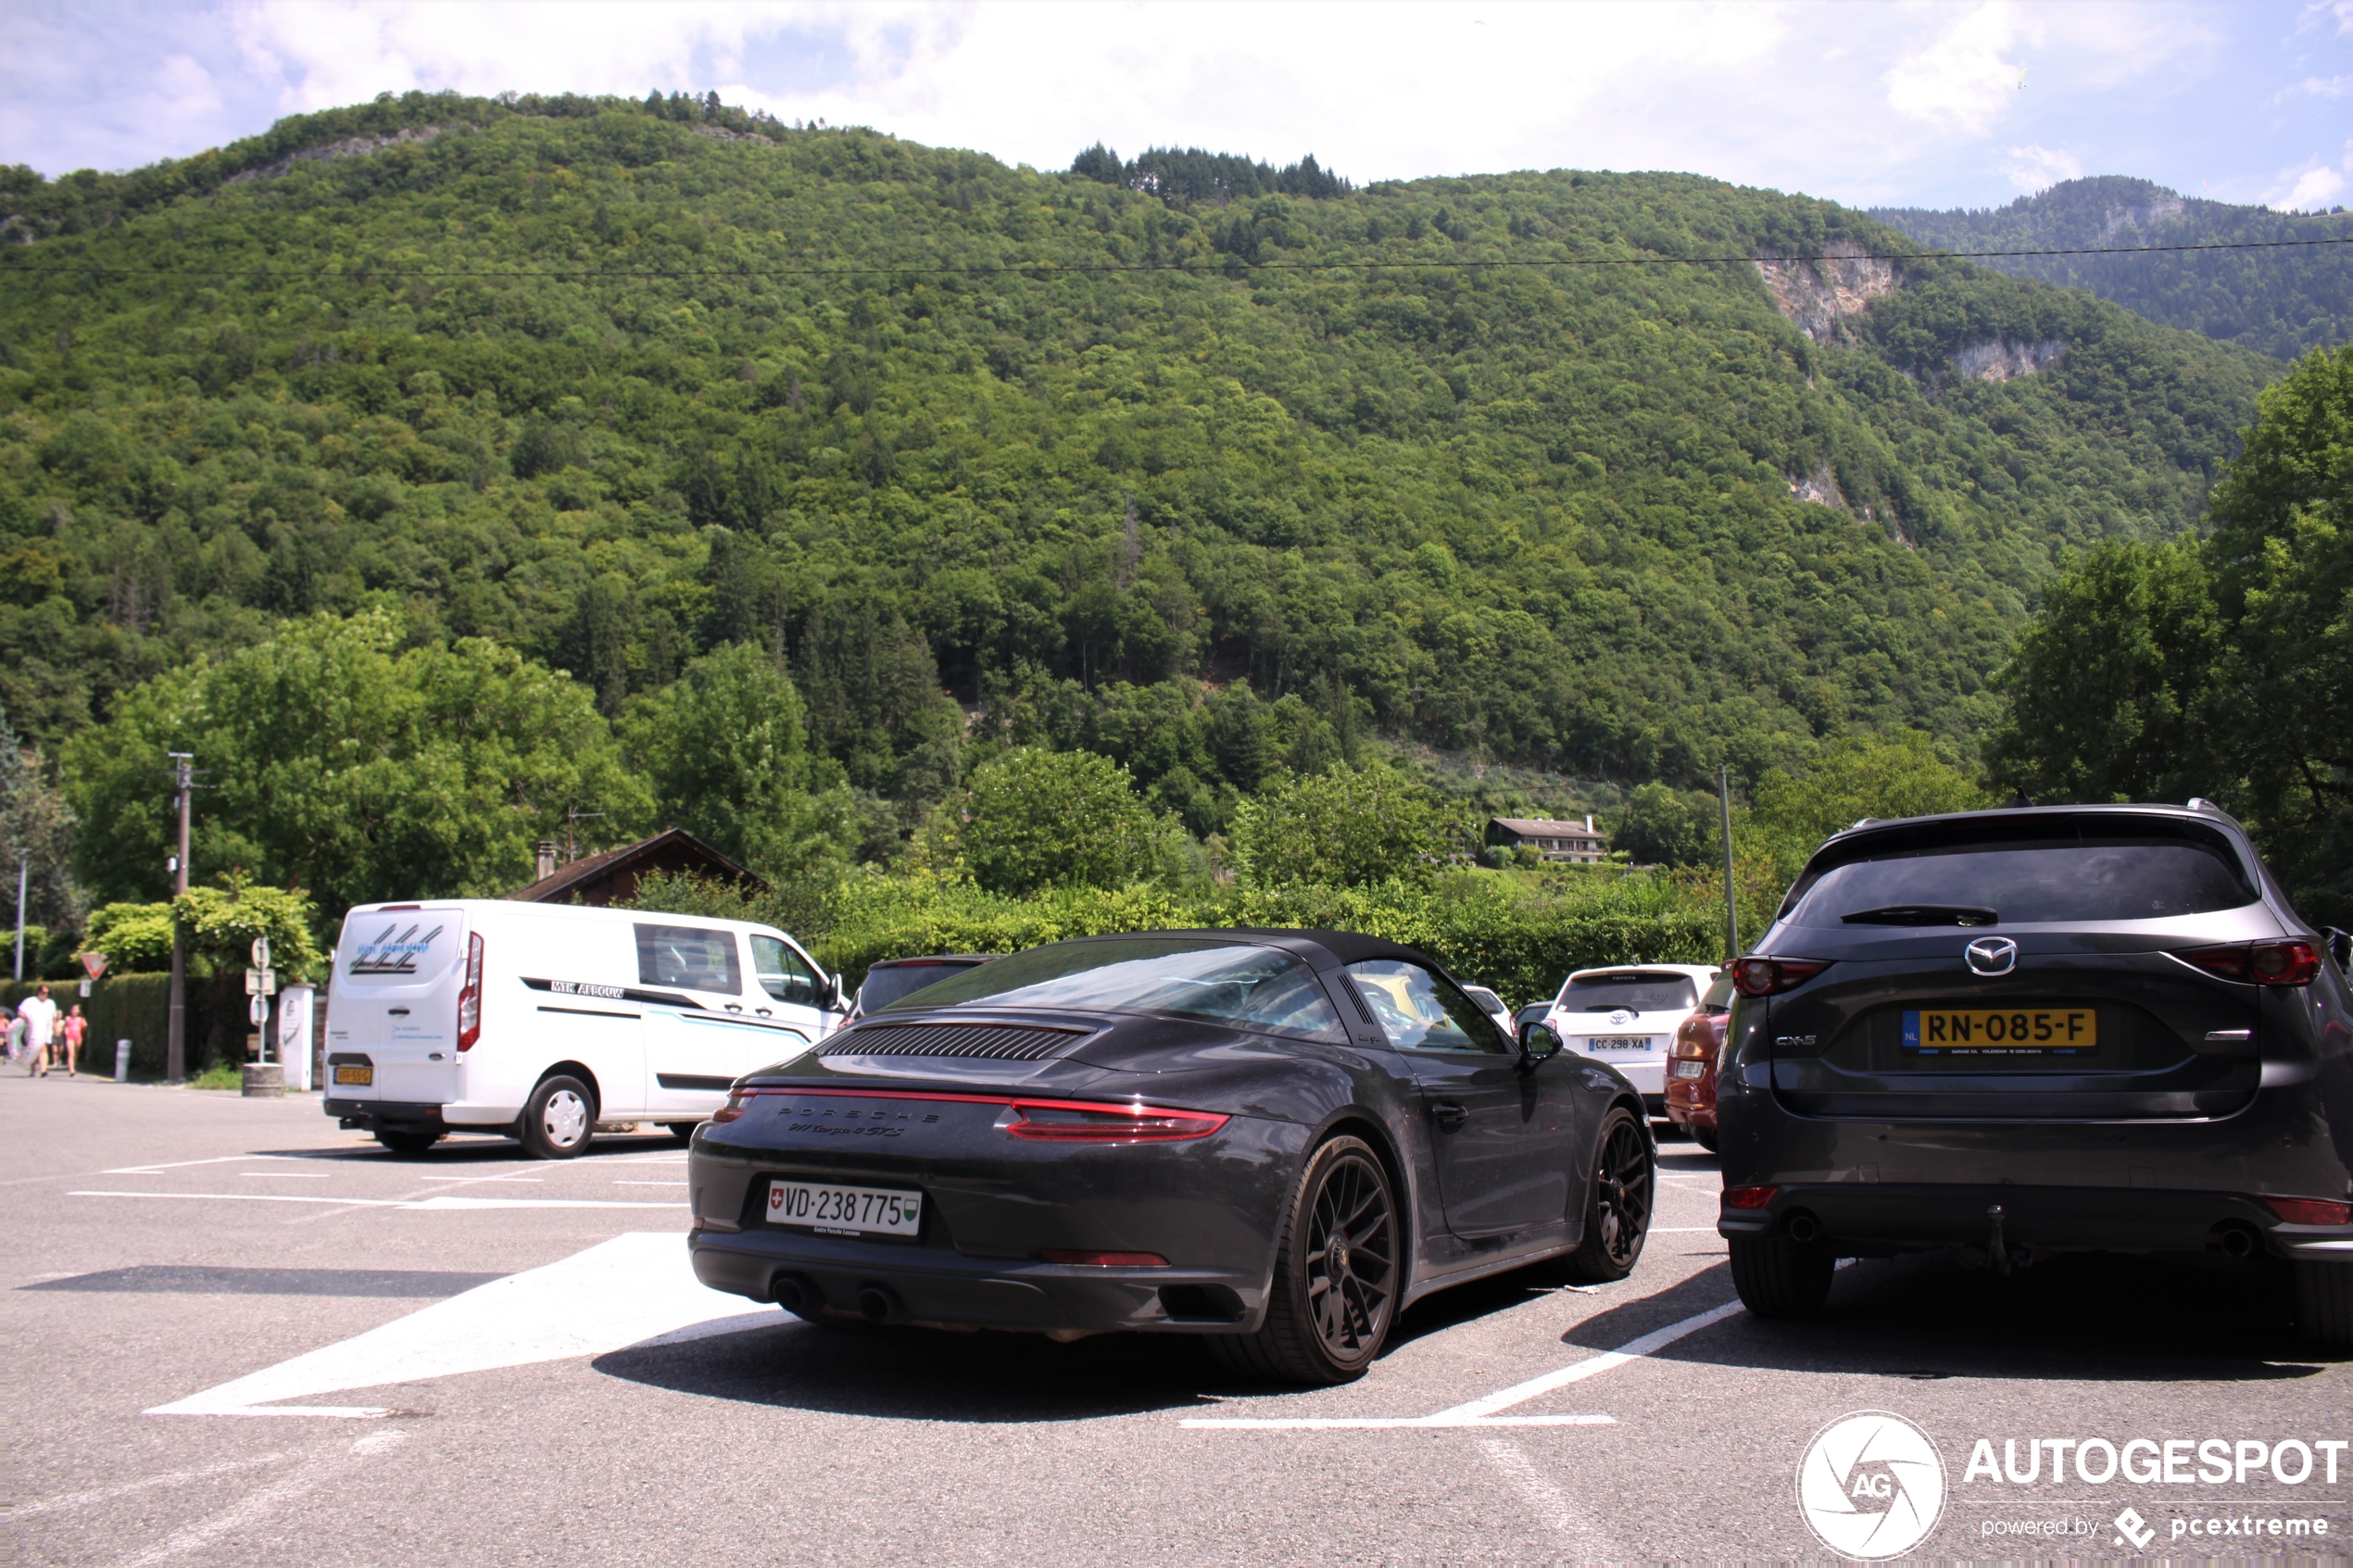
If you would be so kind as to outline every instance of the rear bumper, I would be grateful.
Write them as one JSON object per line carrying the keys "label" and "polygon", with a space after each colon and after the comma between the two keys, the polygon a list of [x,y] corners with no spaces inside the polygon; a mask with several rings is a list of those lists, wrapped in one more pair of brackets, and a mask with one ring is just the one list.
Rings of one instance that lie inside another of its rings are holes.
{"label": "rear bumper", "polygon": [[1172,1268],[1111,1269],[964,1257],[952,1251],[777,1231],[753,1230],[734,1234],[691,1233],[688,1245],[696,1275],[705,1286],[765,1302],[815,1295],[832,1313],[861,1316],[862,1294],[879,1286],[894,1302],[893,1321],[958,1328],[984,1328],[1070,1335],[1118,1332],[1239,1333],[1255,1329],[1265,1311],[1265,1281],[1226,1272]]}
{"label": "rear bumper", "polygon": [[1726,1238],[1780,1236],[1873,1252],[1923,1250],[1953,1247],[1990,1251],[1995,1227],[1991,1210],[1999,1207],[2002,1242],[2011,1252],[2249,1253],[2246,1245],[2230,1240],[2234,1232],[2273,1257],[2353,1261],[2353,1228],[2285,1225],[2254,1195],[2210,1191],[1980,1185],[1831,1183],[1781,1185],[1765,1209],[1720,1210],[1718,1230]]}
{"label": "rear bumper", "polygon": [[325,1115],[337,1119],[340,1126],[348,1129],[445,1132],[450,1124],[445,1120],[441,1104],[328,1098],[323,1103]]}

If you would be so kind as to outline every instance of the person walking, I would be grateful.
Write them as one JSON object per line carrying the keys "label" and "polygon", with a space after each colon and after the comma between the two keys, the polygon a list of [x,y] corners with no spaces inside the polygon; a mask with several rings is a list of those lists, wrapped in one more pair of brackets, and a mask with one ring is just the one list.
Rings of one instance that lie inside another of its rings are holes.
{"label": "person walking", "polygon": [[48,1057],[55,1033],[57,1011],[45,983],[39,986],[35,996],[19,1002],[19,1011],[25,1023],[24,1046],[29,1059],[28,1074],[45,1076],[48,1070]]}
{"label": "person walking", "polygon": [[77,1077],[79,1053],[87,1033],[88,1022],[79,1003],[75,1003],[59,1025],[60,1044],[69,1080]]}
{"label": "person walking", "polygon": [[0,1007],[0,1020],[5,1020],[6,1059],[9,1063],[17,1060],[22,1047],[25,1025],[21,1015],[5,1007]]}

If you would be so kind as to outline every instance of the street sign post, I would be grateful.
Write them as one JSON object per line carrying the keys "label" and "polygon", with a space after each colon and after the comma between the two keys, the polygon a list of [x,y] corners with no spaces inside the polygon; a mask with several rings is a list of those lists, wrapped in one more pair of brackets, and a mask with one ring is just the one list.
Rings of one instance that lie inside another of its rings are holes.
{"label": "street sign post", "polygon": [[255,968],[267,970],[271,963],[271,949],[269,940],[265,937],[255,939],[251,946],[251,962]]}
{"label": "street sign post", "polygon": [[250,968],[245,971],[245,992],[250,997],[267,997],[277,993],[277,977],[273,969],[263,968]]}

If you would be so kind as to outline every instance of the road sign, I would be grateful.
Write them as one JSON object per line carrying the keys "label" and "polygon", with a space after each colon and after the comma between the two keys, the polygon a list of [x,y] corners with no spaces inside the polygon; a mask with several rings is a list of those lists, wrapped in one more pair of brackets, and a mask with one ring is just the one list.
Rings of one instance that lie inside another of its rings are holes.
{"label": "road sign", "polygon": [[245,971],[245,989],[247,996],[265,997],[274,995],[278,989],[277,979],[274,970],[264,968],[250,968]]}
{"label": "road sign", "polygon": [[249,1001],[249,1018],[251,1022],[258,1026],[264,1024],[268,1018],[270,1005],[268,999],[262,995],[254,995]]}
{"label": "road sign", "polygon": [[255,968],[267,971],[271,963],[271,953],[270,943],[266,937],[255,939],[251,947],[251,962]]}
{"label": "road sign", "polygon": [[83,952],[78,958],[92,980],[101,978],[109,961],[105,954],[96,952]]}

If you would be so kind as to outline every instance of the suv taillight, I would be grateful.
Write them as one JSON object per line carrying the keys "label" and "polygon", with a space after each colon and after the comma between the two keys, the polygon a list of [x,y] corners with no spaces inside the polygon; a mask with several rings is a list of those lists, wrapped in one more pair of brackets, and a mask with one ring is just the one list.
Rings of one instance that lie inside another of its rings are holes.
{"label": "suv taillight", "polygon": [[2177,950],[2173,956],[2205,972],[2227,979],[2270,985],[2298,986],[2308,985],[2318,976],[2321,966],[2321,952],[2314,944],[2299,939]]}
{"label": "suv taillight", "polygon": [[1830,966],[1829,961],[1776,958],[1744,957],[1736,960],[1732,966],[1735,990],[1743,997],[1760,997],[1790,990],[1813,978]]}
{"label": "suv taillight", "polygon": [[1715,1025],[1722,1015],[1697,1013],[1685,1021],[1679,1028],[1668,1049],[1668,1058],[1676,1060],[1706,1060],[1716,1053]]}
{"label": "suv taillight", "polygon": [[482,935],[470,933],[464,983],[459,1000],[457,1022],[457,1048],[460,1051],[471,1049],[479,1040],[484,945]]}
{"label": "suv taillight", "polygon": [[2343,1226],[2353,1223],[2353,1201],[2273,1197],[2266,1196],[2261,1200],[2287,1223],[2322,1226]]}

